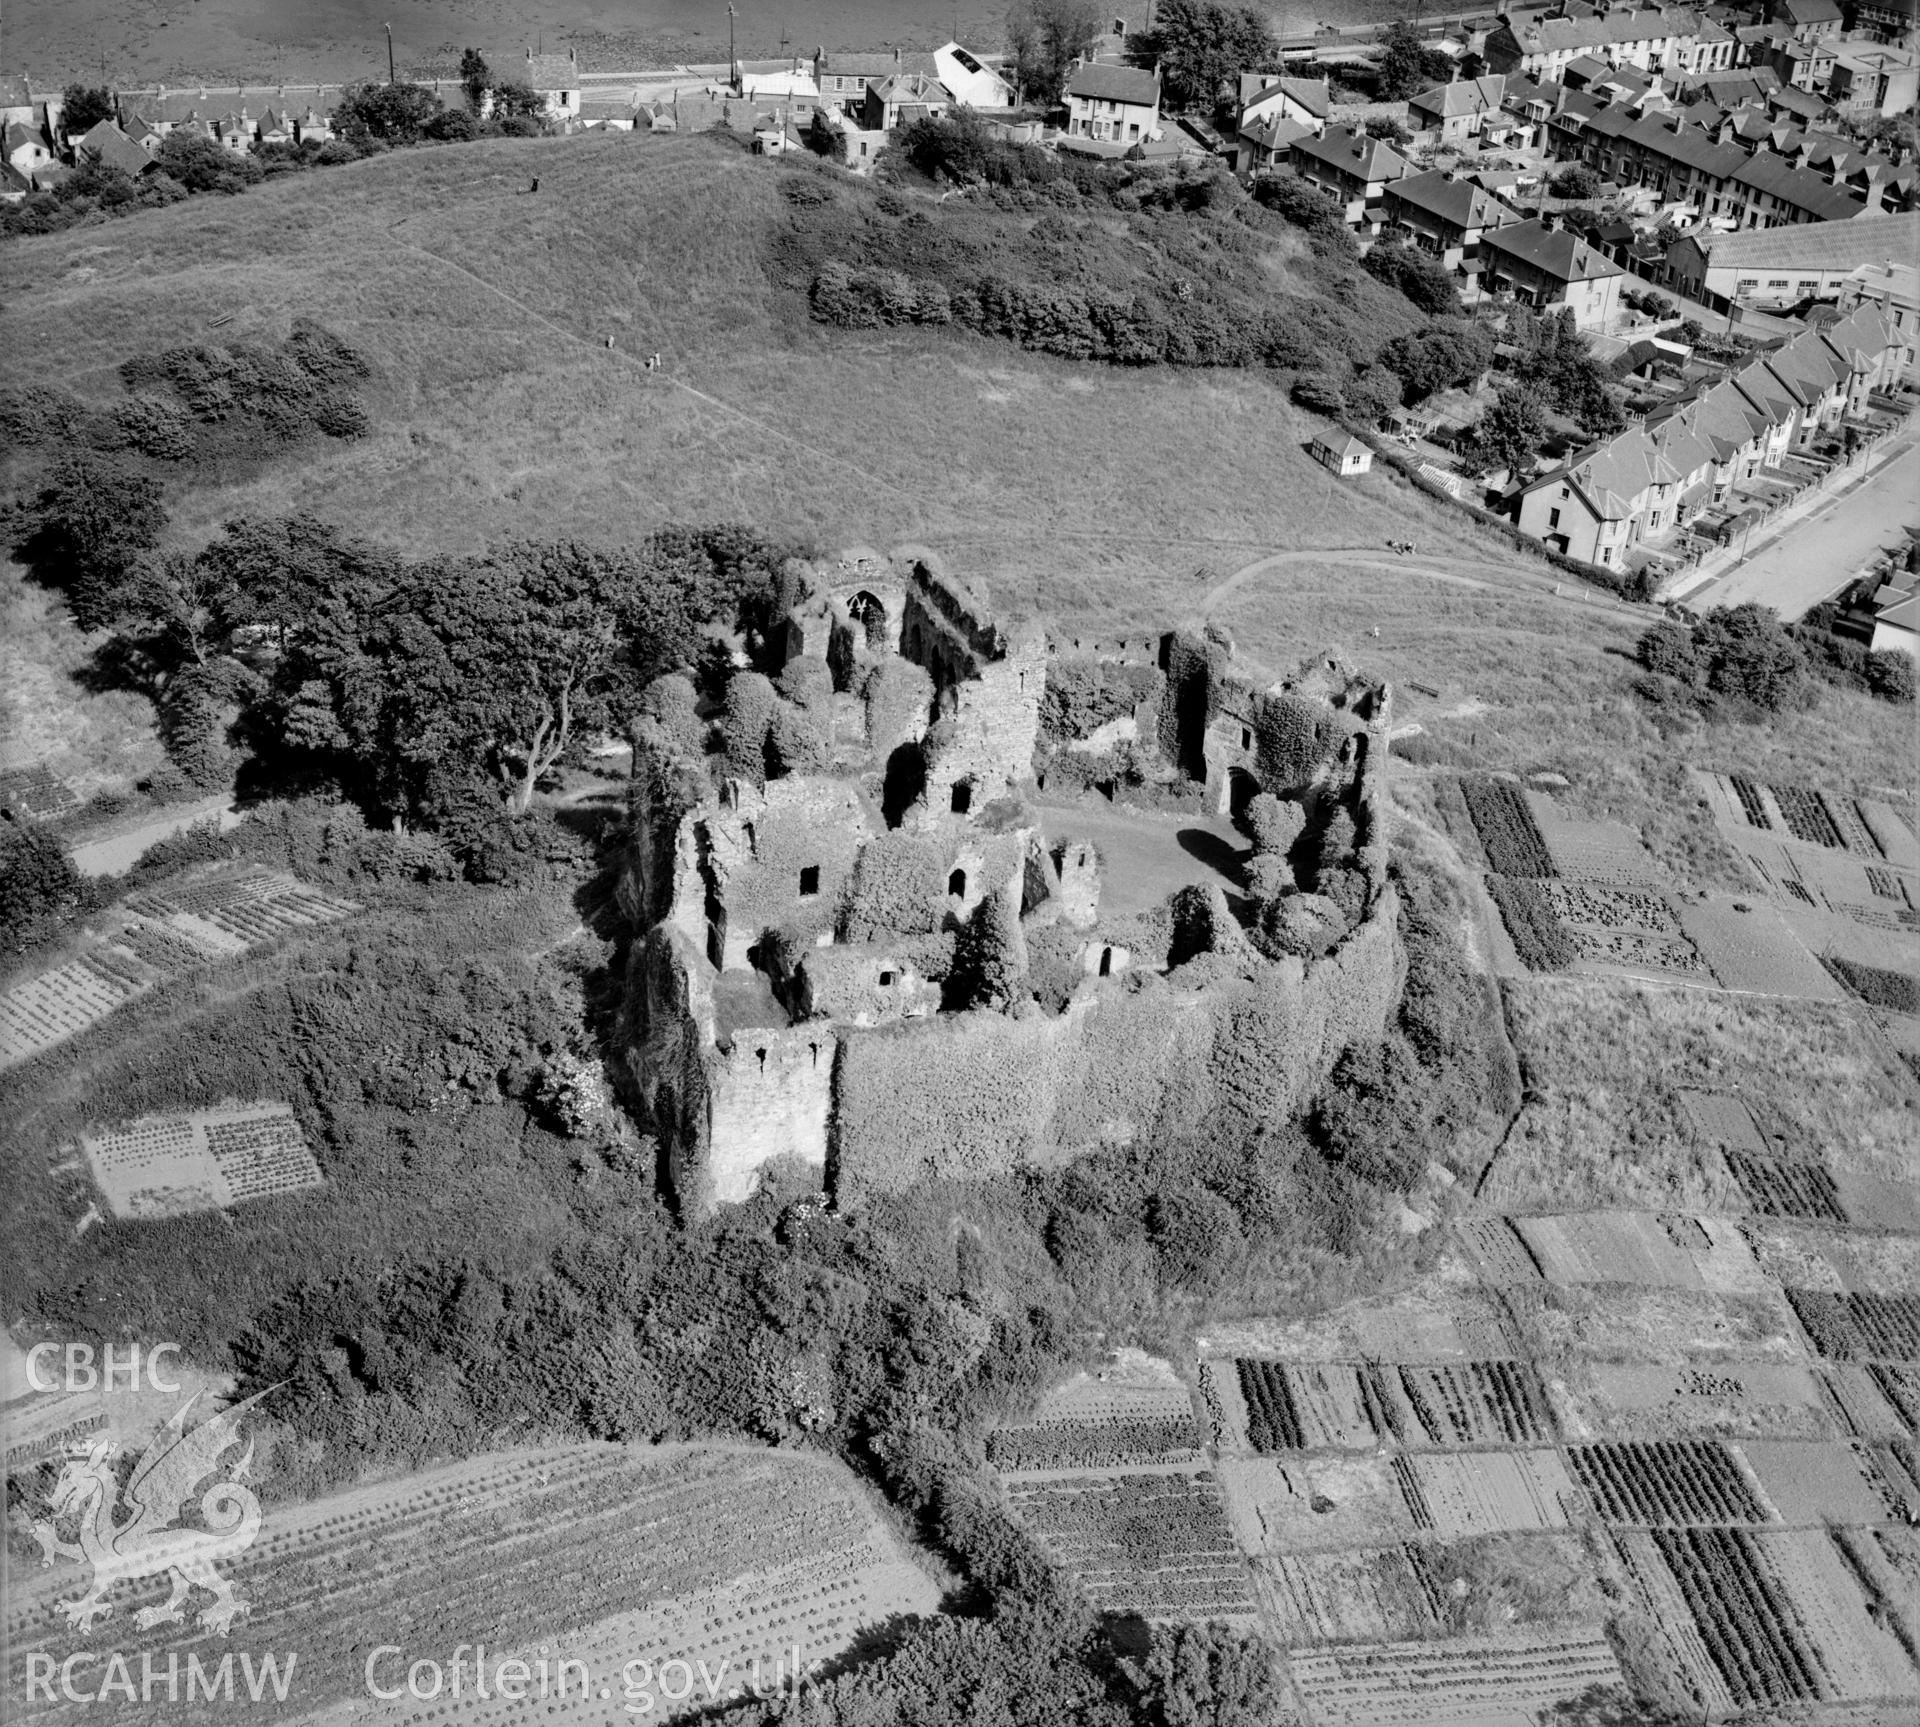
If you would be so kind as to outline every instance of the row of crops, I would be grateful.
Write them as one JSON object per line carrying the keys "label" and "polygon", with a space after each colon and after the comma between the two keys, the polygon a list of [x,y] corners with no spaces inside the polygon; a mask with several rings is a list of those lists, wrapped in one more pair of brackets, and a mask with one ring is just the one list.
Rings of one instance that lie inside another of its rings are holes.
{"label": "row of crops", "polygon": [[1247,1441],[1261,1454],[1307,1449],[1334,1439],[1333,1424],[1316,1414],[1329,1375],[1343,1376],[1373,1441],[1378,1443],[1452,1445],[1550,1442],[1556,1431],[1549,1402],[1531,1365],[1512,1360],[1483,1360],[1454,1364],[1329,1364],[1323,1368],[1244,1357],[1234,1363],[1247,1414]]}

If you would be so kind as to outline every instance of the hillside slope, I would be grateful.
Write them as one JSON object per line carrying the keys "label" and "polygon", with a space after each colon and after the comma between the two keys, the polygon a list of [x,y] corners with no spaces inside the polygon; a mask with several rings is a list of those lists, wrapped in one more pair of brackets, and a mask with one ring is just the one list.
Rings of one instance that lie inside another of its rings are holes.
{"label": "hillside slope", "polygon": [[[800,292],[774,285],[767,270],[785,170],[711,137],[600,136],[407,152],[8,247],[0,259],[16,378],[112,400],[120,360],[181,343],[278,339],[301,313],[321,319],[375,360],[375,433],[356,445],[318,449],[247,480],[201,489],[174,506],[177,531],[196,538],[226,514],[299,507],[422,553],[524,534],[626,539],[665,519],[736,517],[842,544],[927,539],[1048,599],[1052,578],[1074,568],[1099,579],[1102,610],[1135,597],[1114,579],[1190,573],[1217,541],[1222,563],[1269,548],[1374,545],[1398,531],[1479,551],[1469,533],[1386,475],[1337,489],[1303,451],[1316,423],[1289,407],[1267,373],[1132,371],[1059,362],[951,331],[838,332],[810,324]],[[1138,597],[1163,615],[1168,595]]]}

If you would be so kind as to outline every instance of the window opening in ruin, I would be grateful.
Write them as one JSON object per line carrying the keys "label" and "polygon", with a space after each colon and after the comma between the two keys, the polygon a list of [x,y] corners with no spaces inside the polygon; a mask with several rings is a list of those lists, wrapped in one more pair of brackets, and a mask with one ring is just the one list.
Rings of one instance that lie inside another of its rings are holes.
{"label": "window opening in ruin", "polygon": [[970,812],[972,797],[972,786],[970,782],[963,781],[954,783],[951,789],[950,802],[951,812],[959,814],[966,814]]}
{"label": "window opening in ruin", "polygon": [[948,891],[950,895],[958,897],[965,897],[967,882],[964,870],[955,869],[950,875],[948,881]]}
{"label": "window opening in ruin", "polygon": [[863,591],[854,595],[848,606],[849,617],[861,626],[868,646],[877,650],[885,646],[887,633],[887,617],[884,605],[876,596]]}
{"label": "window opening in ruin", "polygon": [[1111,976],[1112,962],[1112,947],[1103,947],[1101,954],[1098,968],[1099,976]]}
{"label": "window opening in ruin", "polygon": [[750,854],[757,855],[757,838],[753,821],[748,821],[743,824],[743,832]]}
{"label": "window opening in ruin", "polygon": [[811,897],[819,894],[820,878],[820,868],[816,865],[804,866],[799,873],[799,893],[801,897]]}
{"label": "window opening in ruin", "polygon": [[810,1046],[813,1065],[817,1068],[819,1053],[819,1045],[813,1042]]}
{"label": "window opening in ruin", "polygon": [[1250,749],[1253,743],[1252,729],[1242,726],[1241,731],[1241,748]]}
{"label": "window opening in ruin", "polygon": [[879,973],[878,982],[880,987],[891,987],[894,981],[895,975],[892,970],[883,970]]}
{"label": "window opening in ruin", "polygon": [[762,1047],[755,1050],[761,1070],[764,1072],[768,1052],[766,1048]]}

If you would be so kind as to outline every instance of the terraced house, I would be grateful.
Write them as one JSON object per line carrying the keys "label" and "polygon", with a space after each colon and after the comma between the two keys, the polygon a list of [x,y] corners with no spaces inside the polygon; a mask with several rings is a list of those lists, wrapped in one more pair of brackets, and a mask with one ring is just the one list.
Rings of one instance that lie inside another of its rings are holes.
{"label": "terraced house", "polygon": [[1872,306],[1862,305],[1841,322],[1803,335],[1643,423],[1576,452],[1564,465],[1524,486],[1512,503],[1519,528],[1567,555],[1617,570],[1626,567],[1631,548],[1661,541],[1706,509],[1720,504],[1845,418],[1861,416],[1870,394],[1896,385],[1911,366],[1911,347]]}
{"label": "terraced house", "polygon": [[864,114],[869,83],[911,73],[937,78],[934,55],[922,53],[904,54],[897,49],[885,54],[830,54],[820,46],[813,57],[813,78],[821,104],[858,118]]}
{"label": "terraced house", "polygon": [[1488,37],[1484,55],[1491,70],[1505,74],[1521,73],[1540,80],[1558,80],[1572,61],[1591,54],[1613,66],[1630,65],[1649,71],[1705,72],[1732,66],[1734,39],[1716,25],[1703,41],[1701,18],[1692,11],[1626,5],[1601,10],[1568,1],[1556,14],[1509,13]]}

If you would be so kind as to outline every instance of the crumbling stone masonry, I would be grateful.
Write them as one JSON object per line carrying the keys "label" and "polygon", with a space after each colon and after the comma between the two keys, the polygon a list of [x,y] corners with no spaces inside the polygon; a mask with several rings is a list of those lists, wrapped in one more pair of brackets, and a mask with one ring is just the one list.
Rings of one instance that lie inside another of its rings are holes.
{"label": "crumbling stone masonry", "polygon": [[[980,590],[947,574],[931,554],[909,547],[884,560],[868,553],[812,581],[767,649],[776,662],[824,661],[835,688],[831,766],[755,784],[728,776],[717,753],[695,762],[655,732],[635,741],[634,834],[621,895],[639,930],[630,977],[631,1065],[681,1203],[700,1212],[747,1198],[770,1166],[789,1162],[847,1202],[928,1176],[955,1177],[1057,1163],[1088,1149],[1223,1112],[1250,1123],[1300,1107],[1349,1043],[1379,1034],[1401,986],[1395,897],[1386,880],[1382,775],[1390,692],[1323,658],[1277,680],[1246,664],[1217,631],[1081,645],[1049,637],[1037,620],[997,617]],[[1348,878],[1365,878],[1364,908],[1330,947],[1265,957],[1222,892],[1189,889],[1154,917],[1103,915],[1101,857],[1088,841],[1044,835],[1030,794],[1050,664],[1062,655],[1127,668],[1120,694],[1131,749],[1157,752],[1169,780],[1201,787],[1205,809],[1235,813],[1262,790],[1300,802],[1311,825],[1348,811],[1355,840]],[[1051,1010],[1020,986],[1031,964],[1055,967]],[[962,998],[974,974],[1015,986],[1006,994]]]}

